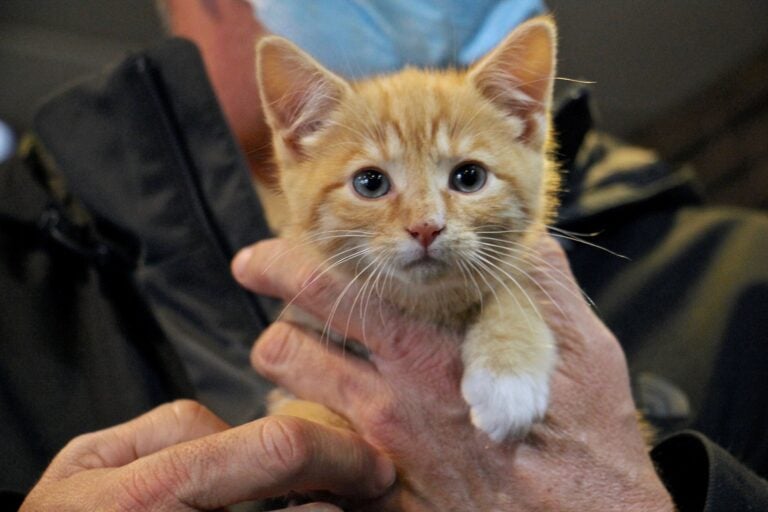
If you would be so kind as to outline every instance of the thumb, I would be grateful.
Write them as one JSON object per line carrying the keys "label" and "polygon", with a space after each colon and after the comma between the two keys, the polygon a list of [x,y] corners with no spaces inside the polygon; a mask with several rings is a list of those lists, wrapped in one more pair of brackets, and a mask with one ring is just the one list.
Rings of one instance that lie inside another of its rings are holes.
{"label": "thumb", "polygon": [[226,430],[229,426],[204,406],[192,400],[179,400],[158,407],[130,421],[104,430],[82,435],[72,440],[53,461],[43,478],[61,480],[81,471],[92,469],[121,467],[140,458],[176,444]]}

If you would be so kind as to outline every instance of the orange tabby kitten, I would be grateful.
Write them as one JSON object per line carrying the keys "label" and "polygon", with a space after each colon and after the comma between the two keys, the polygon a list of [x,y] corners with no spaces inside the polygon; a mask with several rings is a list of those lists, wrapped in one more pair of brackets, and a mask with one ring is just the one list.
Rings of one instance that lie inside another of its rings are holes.
{"label": "orange tabby kitten", "polygon": [[552,336],[525,289],[534,285],[524,269],[531,240],[540,233],[552,213],[557,177],[548,153],[549,117],[555,60],[555,31],[553,22],[544,16],[521,25],[492,52],[468,70],[426,71],[414,69],[353,83],[336,76],[285,39],[273,36],[265,38],[258,47],[258,78],[264,109],[272,131],[280,191],[259,189],[274,231],[298,241],[311,240],[322,258],[339,263],[334,269],[353,278],[378,280],[376,292],[407,314],[467,332],[461,349],[465,368],[461,390],[470,407],[472,422],[496,441],[523,435],[545,412],[548,402],[549,378],[557,357]]}

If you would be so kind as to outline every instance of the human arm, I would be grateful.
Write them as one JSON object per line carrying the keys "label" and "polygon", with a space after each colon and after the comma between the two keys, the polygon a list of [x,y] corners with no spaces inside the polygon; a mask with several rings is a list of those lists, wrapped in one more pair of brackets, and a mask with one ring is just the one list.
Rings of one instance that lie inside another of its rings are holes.
{"label": "human arm", "polygon": [[[279,321],[266,331],[254,348],[252,360],[258,370],[299,397],[324,404],[348,418],[362,437],[390,455],[400,471],[400,484],[373,509],[422,510],[673,510],[673,503],[657,475],[636,421],[624,356],[615,338],[590,310],[573,281],[563,253],[554,241],[545,237],[537,249],[535,278],[542,288],[536,292],[543,313],[558,342],[560,362],[552,378],[552,394],[548,415],[523,442],[495,445],[469,423],[468,409],[459,391],[460,374],[459,339],[434,327],[400,317],[384,305],[370,304],[364,323],[358,310],[351,311],[355,290],[349,291],[330,321],[334,328],[364,342],[373,354],[366,362],[319,343],[318,337],[294,325]],[[322,319],[327,318],[342,286],[326,274],[309,287],[303,287],[316,264],[295,250],[277,261],[276,256],[288,250],[285,242],[272,240],[255,245],[235,259],[232,269],[240,282],[257,292],[286,298]]]}
{"label": "human arm", "polygon": [[[21,507],[22,512],[57,510],[214,510],[231,504],[299,491],[326,489],[335,493],[373,495],[383,492],[394,477],[391,464],[353,433],[290,417],[266,418],[232,429],[201,405],[186,399],[161,406],[127,423],[76,438],[57,455]],[[339,510],[327,504],[311,504],[300,510]]]}
{"label": "human arm", "polygon": [[271,149],[269,131],[262,112],[255,75],[256,58],[255,53],[256,40],[267,33],[267,29],[253,16],[253,9],[248,2],[240,0],[162,0],[167,27],[171,34],[192,40],[200,50],[211,84],[230,127],[243,150],[254,175],[259,175],[267,166]]}

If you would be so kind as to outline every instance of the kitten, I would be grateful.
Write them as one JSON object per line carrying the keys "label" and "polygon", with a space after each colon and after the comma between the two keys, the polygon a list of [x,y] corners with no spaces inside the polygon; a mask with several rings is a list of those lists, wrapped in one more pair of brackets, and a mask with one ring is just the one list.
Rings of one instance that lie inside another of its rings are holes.
{"label": "kitten", "polygon": [[302,241],[311,240],[322,259],[339,262],[335,269],[350,278],[378,280],[375,291],[403,312],[466,333],[462,348],[464,371],[461,390],[470,407],[472,422],[496,441],[525,435],[533,423],[543,417],[548,403],[549,379],[557,357],[553,337],[526,290],[533,285],[525,267],[532,239],[542,232],[554,209],[558,178],[549,154],[549,118],[555,62],[555,26],[549,17],[539,17],[520,26],[489,54],[468,70],[429,71],[412,69],[353,83],[333,74],[288,41],[272,35],[258,45],[258,79],[264,110],[272,133],[280,190],[259,189],[270,224],[280,235]]}

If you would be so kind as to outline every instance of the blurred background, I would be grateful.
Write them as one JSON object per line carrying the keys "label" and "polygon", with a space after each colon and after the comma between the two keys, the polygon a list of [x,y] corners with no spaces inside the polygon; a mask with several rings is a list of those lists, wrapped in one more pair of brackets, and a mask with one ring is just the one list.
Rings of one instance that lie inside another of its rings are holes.
{"label": "blurred background", "polygon": [[[598,126],[629,141],[657,149],[665,159],[675,162],[691,162],[699,173],[709,200],[719,203],[768,209],[768,0],[548,0],[560,28],[560,77],[591,81],[598,112]],[[153,0],[0,0],[0,120],[15,133],[25,130],[39,101],[72,80],[118,60],[129,51],[152,45],[164,36]],[[5,149],[0,141],[0,160]]]}

